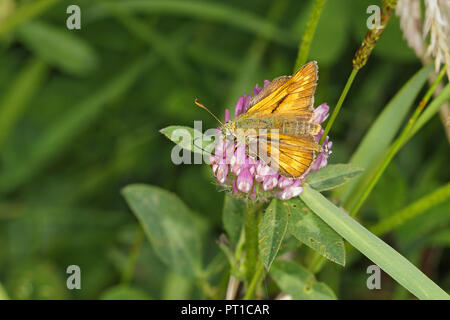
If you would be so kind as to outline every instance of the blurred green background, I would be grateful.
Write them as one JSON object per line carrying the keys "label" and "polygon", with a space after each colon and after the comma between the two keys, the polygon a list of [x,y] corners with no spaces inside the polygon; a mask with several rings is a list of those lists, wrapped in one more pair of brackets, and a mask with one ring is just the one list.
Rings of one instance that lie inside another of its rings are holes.
{"label": "blurred green background", "polygon": [[[162,127],[175,124],[193,126],[193,120],[203,120],[204,129],[216,126],[210,116],[193,105],[195,97],[222,117],[225,108],[233,108],[240,95],[251,92],[254,85],[278,76],[292,73],[299,43],[310,12],[311,1],[280,0],[176,1],[108,1],[0,0],[0,294],[15,299],[91,299],[116,297],[162,299],[203,297],[194,284],[169,271],[155,255],[120,193],[121,188],[131,183],[153,184],[172,191],[203,218],[211,232],[204,246],[206,263],[218,252],[216,240],[222,232],[221,215],[224,194],[217,191],[207,165],[173,165],[170,157],[173,144],[158,132]],[[359,74],[331,133],[334,144],[331,163],[347,162],[363,136],[387,102],[422,65],[403,39],[397,18],[393,17],[368,64]],[[366,225],[388,216],[449,180],[449,146],[440,119],[436,116],[400,153],[390,166],[363,209],[359,219]],[[319,83],[315,101],[334,106],[351,70],[351,60],[366,32],[367,6],[382,1],[364,0],[328,0],[320,20],[309,57],[319,62]],[[383,238],[419,267],[446,291],[450,290],[449,224],[450,204],[447,200]],[[383,278],[383,290],[368,291],[366,285],[368,260],[359,255],[355,263],[343,269],[329,263],[317,277],[329,284],[341,299],[405,298],[410,296],[387,276]],[[66,267],[73,264],[81,266],[82,290],[66,289]],[[67,7],[75,3],[81,7],[81,30],[66,29]],[[226,286],[226,274],[217,284]]]}

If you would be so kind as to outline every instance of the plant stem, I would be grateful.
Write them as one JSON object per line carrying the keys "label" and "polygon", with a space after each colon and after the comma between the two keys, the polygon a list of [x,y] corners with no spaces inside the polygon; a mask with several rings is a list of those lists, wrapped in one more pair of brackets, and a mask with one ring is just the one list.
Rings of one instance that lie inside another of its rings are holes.
{"label": "plant stem", "polygon": [[386,168],[404,144],[409,140],[411,132],[419,116],[424,109],[438,84],[442,79],[445,74],[446,67],[445,65],[433,84],[428,90],[400,135],[388,149],[378,163],[374,172],[368,179],[366,184],[363,185],[362,189],[362,193],[353,207],[347,208],[350,212],[350,216],[355,216],[373,189]]}
{"label": "plant stem", "polygon": [[335,107],[331,116],[327,123],[326,127],[322,136],[320,140],[319,144],[323,144],[323,143],[331,128],[340,110],[345,99],[354,80],[358,72],[358,69],[353,69],[350,75],[338,101],[336,107]]}
{"label": "plant stem", "polygon": [[139,224],[136,229],[135,238],[131,248],[129,256],[125,267],[121,277],[121,284],[128,284],[131,282],[136,266],[137,261],[139,257],[143,242],[144,238],[144,232]]}
{"label": "plant stem", "polygon": [[258,226],[260,213],[253,207],[249,207],[245,214],[244,219],[245,241],[244,245],[245,255],[246,277],[248,282],[250,282],[254,274],[256,267],[257,262],[259,258],[258,251]]}
{"label": "plant stem", "polygon": [[258,266],[249,285],[246,293],[243,299],[244,300],[248,300],[252,299],[260,281],[261,280],[263,279],[263,274],[265,273],[264,268],[264,266],[261,261],[258,261]]}
{"label": "plant stem", "polygon": [[0,25],[0,38],[4,37],[4,36],[9,34],[16,28],[22,24],[43,13],[49,8],[59,2],[59,0],[41,0],[39,1],[33,1],[23,5],[19,7],[9,16],[4,19]]}
{"label": "plant stem", "polygon": [[370,29],[367,33],[360,48],[356,52],[352,61],[353,65],[353,70],[349,77],[342,93],[335,108],[334,109],[321,138],[319,144],[323,144],[323,143],[329,132],[339,112],[358,71],[365,66],[376,44],[380,38],[390,19],[391,15],[391,9],[395,6],[396,0],[384,1],[383,3],[383,11],[381,17],[381,22],[379,28]]}
{"label": "plant stem", "polygon": [[236,297],[237,291],[239,287],[239,280],[235,277],[232,275],[230,275],[230,276],[226,293],[226,295],[225,299],[228,300],[234,300]]}
{"label": "plant stem", "polygon": [[413,127],[406,140],[407,141],[413,137],[417,131],[418,131],[439,111],[441,106],[446,102],[450,101],[450,83],[449,82],[439,94],[430,104],[424,111]]}
{"label": "plant stem", "polygon": [[[244,245],[245,255],[245,270],[247,286],[250,289],[252,283],[255,275],[259,268],[260,259],[258,251],[258,227],[261,214],[259,204],[254,206],[249,206],[245,213],[244,218],[244,225],[245,241]],[[254,287],[251,292],[245,295],[251,298],[255,289]]]}
{"label": "plant stem", "polygon": [[315,274],[319,272],[322,268],[326,260],[323,256],[316,251],[314,251],[311,257],[310,262],[308,268],[311,272]]}
{"label": "plant stem", "polygon": [[295,65],[294,72],[298,70],[302,66],[306,63],[309,53],[312,41],[324,6],[327,0],[315,0],[310,17],[307,24],[306,29],[303,35],[301,43],[299,47],[298,53]]}

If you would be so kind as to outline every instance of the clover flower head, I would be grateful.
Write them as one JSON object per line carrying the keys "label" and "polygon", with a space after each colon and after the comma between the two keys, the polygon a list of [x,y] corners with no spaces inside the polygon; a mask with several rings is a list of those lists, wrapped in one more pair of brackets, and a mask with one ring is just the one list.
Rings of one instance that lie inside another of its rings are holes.
{"label": "clover flower head", "polygon": [[[232,193],[236,197],[258,201],[266,201],[271,198],[275,197],[282,200],[286,200],[300,195],[303,190],[302,186],[307,174],[318,170],[326,166],[328,162],[328,158],[331,154],[332,143],[327,135],[321,150],[317,155],[308,172],[300,178],[289,178],[281,175],[261,160],[255,159],[249,156],[246,151],[247,146],[243,144],[239,145],[235,142],[231,142],[219,134],[218,140],[214,152],[210,157],[210,164],[213,173],[219,185]],[[237,101],[234,112],[234,116],[237,117],[248,110],[252,95],[243,94]],[[315,108],[312,122],[320,124],[328,118],[329,106],[325,103]],[[257,95],[261,92],[262,88],[255,86],[253,90],[253,96]],[[230,121],[230,113],[228,109],[225,112],[225,122]],[[323,128],[315,138],[318,143],[323,135]],[[265,80],[264,87],[272,82]]]}

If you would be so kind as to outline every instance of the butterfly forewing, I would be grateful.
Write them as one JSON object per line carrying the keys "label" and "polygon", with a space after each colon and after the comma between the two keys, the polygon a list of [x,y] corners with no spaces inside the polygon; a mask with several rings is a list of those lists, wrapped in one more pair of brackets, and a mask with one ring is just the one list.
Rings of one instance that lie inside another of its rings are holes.
{"label": "butterfly forewing", "polygon": [[260,159],[270,166],[283,176],[297,178],[307,173],[315,157],[315,153],[321,150],[314,137],[320,131],[320,125],[311,122],[313,117],[313,111],[314,95],[318,77],[318,64],[314,61],[307,64],[300,69],[291,77],[281,77],[274,80],[271,84],[264,88],[262,92],[251,100],[250,109],[235,120],[235,127],[249,131],[244,139],[248,147],[248,152],[250,156]]}
{"label": "butterfly forewing", "polygon": [[239,117],[245,118],[256,117],[269,114],[276,114],[279,116],[286,113],[290,114],[297,113],[305,113],[312,112],[312,108],[315,90],[318,78],[318,71],[317,63],[314,61],[307,64],[300,69],[291,77],[287,80],[281,81],[271,88],[272,92],[262,92],[266,96],[261,99],[246,112]]}

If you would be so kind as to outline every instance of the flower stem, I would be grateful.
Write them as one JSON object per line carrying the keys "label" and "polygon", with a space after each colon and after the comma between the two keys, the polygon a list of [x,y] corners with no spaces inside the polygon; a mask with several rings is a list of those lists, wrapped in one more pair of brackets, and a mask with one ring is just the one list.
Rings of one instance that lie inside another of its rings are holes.
{"label": "flower stem", "polygon": [[335,108],[334,109],[332,114],[329,120],[328,121],[325,129],[320,140],[319,144],[323,144],[323,143],[331,128],[340,110],[345,99],[354,80],[358,72],[358,69],[353,69],[349,77],[342,93]]}
{"label": "flower stem", "polygon": [[[244,245],[245,255],[245,270],[247,285],[249,289],[246,295],[249,299],[253,298],[253,293],[255,288],[250,289],[255,276],[259,268],[260,258],[258,252],[258,227],[261,214],[259,205],[249,206],[244,215],[244,225],[245,241]],[[252,285],[256,286],[256,283]]]}
{"label": "flower stem", "polygon": [[121,276],[121,284],[129,284],[133,277],[136,266],[140,253],[144,239],[144,233],[140,225],[138,225],[135,232],[135,236],[129,255],[126,265],[123,272]]}
{"label": "flower stem", "polygon": [[319,20],[325,4],[327,0],[315,0],[313,8],[307,24],[306,29],[303,35],[301,43],[299,47],[298,53],[295,65],[294,72],[298,70],[302,66],[306,63],[309,53],[311,45],[317,26]]}
{"label": "flower stem", "polygon": [[383,0],[383,10],[381,17],[380,26],[369,30],[364,39],[360,48],[356,52],[352,61],[353,65],[353,70],[349,77],[342,93],[335,108],[334,109],[321,138],[319,144],[323,144],[323,143],[329,132],[339,112],[351,86],[359,70],[365,66],[376,44],[380,38],[390,19],[391,15],[391,9],[396,5],[396,0]]}
{"label": "flower stem", "polygon": [[367,183],[363,186],[361,195],[353,206],[347,208],[352,216],[356,215],[363,204],[385,170],[394,157],[409,139],[411,136],[410,134],[417,120],[427,104],[437,86],[445,74],[446,70],[446,66],[445,65],[436,79],[433,84],[428,90],[416,109],[400,135],[388,149],[378,163],[377,168],[372,175],[368,178]]}
{"label": "flower stem", "polygon": [[264,266],[261,261],[258,261],[258,266],[249,285],[246,293],[243,299],[244,300],[249,300],[253,298],[254,296],[255,291],[258,286],[258,285],[263,278],[264,270]]}
{"label": "flower stem", "polygon": [[315,274],[319,272],[322,268],[326,260],[321,254],[316,251],[314,251],[310,259],[309,265],[308,268],[311,272]]}

